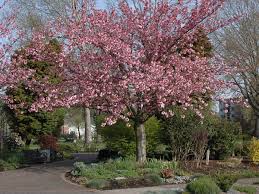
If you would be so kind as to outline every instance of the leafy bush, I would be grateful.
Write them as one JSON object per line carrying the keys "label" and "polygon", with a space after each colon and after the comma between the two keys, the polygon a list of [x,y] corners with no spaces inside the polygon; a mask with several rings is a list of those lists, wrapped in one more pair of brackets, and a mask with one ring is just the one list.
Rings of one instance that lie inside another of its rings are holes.
{"label": "leafy bush", "polygon": [[23,163],[24,163],[25,159],[22,153],[20,152],[13,152],[15,153],[10,153],[6,154],[5,158],[4,156],[5,161],[16,166],[17,167],[21,166],[19,165]]}
{"label": "leafy bush", "polygon": [[202,177],[195,180],[188,184],[186,188],[190,193],[195,194],[220,194],[221,192],[220,188],[217,186],[215,182],[214,182],[210,179],[206,177]]}
{"label": "leafy bush", "polygon": [[58,151],[63,154],[64,158],[71,159],[69,158],[73,158],[72,153],[76,153],[81,151],[81,148],[80,143],[75,143],[66,142],[62,143],[58,143]]}
{"label": "leafy bush", "polygon": [[132,127],[128,127],[124,121],[120,120],[115,124],[111,126],[107,126],[103,127],[101,125],[104,121],[105,116],[103,115],[97,117],[96,122],[96,127],[98,132],[102,137],[103,140],[106,145],[107,149],[115,151],[120,153],[125,156],[132,155],[135,153],[135,136],[134,131]]}
{"label": "leafy bush", "polygon": [[3,171],[16,169],[16,166],[11,163],[9,163],[1,159],[0,160],[0,171]]}
{"label": "leafy bush", "polygon": [[102,189],[109,186],[109,181],[102,179],[94,179],[92,180],[87,183],[87,187],[97,189]]}
{"label": "leafy bush", "polygon": [[234,174],[224,174],[220,173],[216,175],[215,174],[213,178],[216,183],[222,191],[227,192],[237,180],[238,180],[239,176]]}
{"label": "leafy bush", "polygon": [[61,137],[64,138],[65,141],[68,142],[75,142],[73,141],[77,139],[77,136],[75,132],[73,131],[69,132],[71,133],[66,134],[62,134]]}
{"label": "leafy bush", "polygon": [[[103,115],[102,115],[97,117],[96,122],[96,127],[98,132],[102,137],[103,140],[106,145],[107,149],[112,150],[118,152],[123,156],[125,157],[134,155],[136,150],[135,135],[133,127],[133,123],[129,128],[124,121],[120,120],[115,124],[111,126],[107,126],[103,127],[101,125],[104,121],[105,116]],[[159,139],[160,127],[159,121],[154,117],[151,117],[145,124],[145,129],[147,137],[147,152],[150,153],[156,152],[156,150],[159,146],[157,145],[161,144]]]}
{"label": "leafy bush", "polygon": [[167,169],[163,169],[161,172],[161,177],[164,178],[171,178],[174,174],[172,169],[166,168]]}
{"label": "leafy bush", "polygon": [[7,170],[15,169],[21,167],[23,163],[24,165],[25,159],[23,153],[19,151],[20,152],[6,152],[2,154],[1,153],[1,158],[0,171]]}
{"label": "leafy bush", "polygon": [[253,137],[251,141],[249,146],[248,147],[249,151],[249,155],[252,161],[257,164],[259,163],[259,140],[254,137]]}
{"label": "leafy bush", "polygon": [[145,127],[147,143],[147,153],[162,153],[164,150],[165,152],[165,146],[161,144],[160,135],[160,124],[159,120],[155,117],[152,117],[145,122]]}
{"label": "leafy bush", "polygon": [[12,132],[9,136],[5,137],[4,142],[7,147],[8,150],[13,151],[24,146],[24,142],[23,142],[21,137],[18,133],[14,132]]}
{"label": "leafy bush", "polygon": [[56,151],[58,150],[57,139],[57,138],[51,135],[46,135],[48,134],[40,136],[39,141],[41,149],[51,149]]}
{"label": "leafy bush", "polygon": [[80,151],[81,149],[79,145],[75,143],[58,143],[58,148],[60,149],[57,149],[61,152],[66,152],[75,153]]}
{"label": "leafy bush", "polygon": [[233,155],[237,145],[236,142],[238,142],[240,137],[240,124],[235,122],[229,121],[225,119],[218,118],[217,116],[211,116],[210,119],[206,119],[206,125],[210,126],[209,130],[209,146],[211,153],[212,157],[214,155],[215,160],[216,159],[225,159]]}
{"label": "leafy bush", "polygon": [[157,174],[146,174],[144,178],[149,181],[153,184],[157,185],[161,185],[163,183],[163,179]]}
{"label": "leafy bush", "polygon": [[234,186],[233,189],[243,193],[243,192],[249,194],[256,194],[256,188],[252,186]]}
{"label": "leafy bush", "polygon": [[74,162],[73,169],[71,172],[72,175],[75,176],[82,176],[86,170],[87,169],[87,165],[86,167],[85,163],[81,162],[76,162],[75,164]]}
{"label": "leafy bush", "polygon": [[[199,152],[199,158],[203,157],[204,148],[209,147],[211,152],[211,156],[217,159],[224,159],[232,155],[235,149],[236,143],[239,139],[240,125],[237,123],[229,121],[222,119],[217,116],[205,111],[204,110],[203,116],[204,114],[203,124],[200,119],[193,111],[184,112],[175,107],[174,109],[175,116],[168,119],[161,120],[161,128],[160,137],[163,144],[168,145],[174,157],[178,160],[186,160],[191,155],[195,155]],[[202,131],[204,138],[203,145],[198,141],[194,141],[193,134],[200,131]],[[208,133],[208,144],[206,138],[206,133]],[[186,115],[184,119],[180,116],[183,114]],[[194,148],[200,148],[195,150]]]}
{"label": "leafy bush", "polygon": [[[176,108],[173,110],[175,114],[176,115],[170,118],[163,119],[161,122],[161,130],[160,137],[163,143],[168,146],[170,150],[173,154],[173,157],[177,160],[186,160],[192,151],[193,147],[195,147],[191,144],[193,143],[193,139],[192,134],[201,127],[200,120],[197,115],[193,112],[189,111],[190,112],[185,112],[183,113],[181,109]],[[185,118],[180,117],[182,114],[185,114]]]}

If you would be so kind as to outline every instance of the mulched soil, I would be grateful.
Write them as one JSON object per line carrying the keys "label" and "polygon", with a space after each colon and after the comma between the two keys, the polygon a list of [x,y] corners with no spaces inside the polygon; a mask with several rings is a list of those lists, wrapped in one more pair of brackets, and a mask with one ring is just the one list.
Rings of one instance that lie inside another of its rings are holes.
{"label": "mulched soil", "polygon": [[181,167],[187,172],[191,173],[191,174],[195,173],[202,174],[213,174],[219,172],[236,172],[242,170],[250,170],[255,172],[259,172],[258,164],[257,166],[249,161],[243,161],[239,164],[237,164],[230,162],[226,162],[218,160],[211,160],[209,163],[209,165],[206,165],[205,162],[202,163],[200,167],[197,168],[196,165],[195,161],[191,161],[183,162],[180,163]]}

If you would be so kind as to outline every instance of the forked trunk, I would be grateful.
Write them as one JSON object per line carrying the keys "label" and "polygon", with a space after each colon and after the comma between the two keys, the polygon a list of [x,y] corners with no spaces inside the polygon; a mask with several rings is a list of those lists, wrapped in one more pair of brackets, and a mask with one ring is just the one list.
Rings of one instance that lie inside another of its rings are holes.
{"label": "forked trunk", "polygon": [[138,124],[140,125],[135,125],[136,144],[136,156],[137,162],[142,163],[144,163],[146,160],[146,137],[144,124]]}

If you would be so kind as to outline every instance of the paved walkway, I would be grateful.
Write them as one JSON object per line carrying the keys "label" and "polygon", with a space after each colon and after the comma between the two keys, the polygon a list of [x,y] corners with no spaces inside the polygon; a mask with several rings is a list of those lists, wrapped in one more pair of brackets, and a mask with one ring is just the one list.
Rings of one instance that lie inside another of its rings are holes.
{"label": "paved walkway", "polygon": [[[172,186],[167,186],[144,188],[129,189],[106,191],[99,191],[87,189],[86,187],[77,185],[65,180],[64,176],[65,172],[71,170],[72,166],[75,161],[79,161],[90,162],[96,159],[93,154],[88,155],[82,154],[75,154],[75,160],[69,160],[47,164],[34,165],[34,166],[22,169],[4,172],[0,172],[0,194],[122,194],[142,194],[147,191],[167,190],[175,188]],[[176,187],[185,187],[179,185]]]}
{"label": "paved walkway", "polygon": [[73,161],[66,161],[50,164],[44,164],[22,169],[12,171],[0,172],[0,194],[18,194],[27,193],[25,194],[40,193],[55,193],[59,194],[64,193],[83,193],[87,194],[92,192],[87,192],[86,188],[81,186],[75,185],[65,181],[62,177],[66,171],[68,171],[73,163]]}

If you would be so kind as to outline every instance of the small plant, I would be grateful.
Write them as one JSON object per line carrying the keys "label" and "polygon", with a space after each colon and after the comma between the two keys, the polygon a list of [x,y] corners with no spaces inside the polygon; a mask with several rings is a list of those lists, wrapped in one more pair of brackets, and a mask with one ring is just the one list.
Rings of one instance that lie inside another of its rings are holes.
{"label": "small plant", "polygon": [[49,135],[45,134],[47,135],[42,135],[39,139],[39,141],[41,149],[51,149],[56,151],[58,150],[57,139],[57,138],[51,135]]}
{"label": "small plant", "polygon": [[243,192],[249,194],[256,194],[256,188],[252,186],[234,186],[233,189],[239,191],[239,192]]}
{"label": "small plant", "polygon": [[87,183],[87,187],[95,189],[104,189],[104,188],[109,186],[109,182],[107,180],[101,179],[94,179],[92,180]]}
{"label": "small plant", "polygon": [[220,188],[222,191],[227,192],[238,179],[239,177],[236,176],[231,174],[219,174],[215,176],[214,179],[216,183]]}
{"label": "small plant", "polygon": [[166,168],[167,169],[163,169],[161,172],[161,177],[164,178],[168,179],[169,178],[173,177],[174,173],[172,169]]}
{"label": "small plant", "polygon": [[206,177],[202,177],[195,180],[193,181],[187,185],[187,191],[188,191],[192,194],[220,194],[221,192],[220,188],[217,186],[215,182],[214,182],[210,179]]}
{"label": "small plant", "polygon": [[0,160],[0,172],[3,171],[10,170],[14,170],[16,167],[10,163],[7,162],[1,159]]}
{"label": "small plant", "polygon": [[163,180],[159,175],[155,174],[148,174],[150,175],[146,175],[145,178],[146,179],[150,181],[154,184],[157,185],[161,185],[163,182]]}
{"label": "small plant", "polygon": [[75,176],[82,176],[87,167],[83,162],[77,162],[75,163],[74,163],[73,167],[74,167],[72,171],[71,172],[72,175]]}
{"label": "small plant", "polygon": [[17,133],[16,132],[12,132],[9,136],[5,138],[5,143],[7,146],[8,150],[13,151],[18,149],[19,148],[23,147],[25,145],[23,141],[22,140],[21,136]]}
{"label": "small plant", "polygon": [[254,137],[253,137],[251,141],[249,146],[248,147],[249,151],[249,155],[252,161],[256,164],[258,164],[259,162],[259,140]]}
{"label": "small plant", "polygon": [[73,131],[69,132],[71,133],[66,134],[62,134],[61,137],[63,137],[66,142],[74,142],[75,139],[76,141],[77,137],[77,136],[75,132]]}

